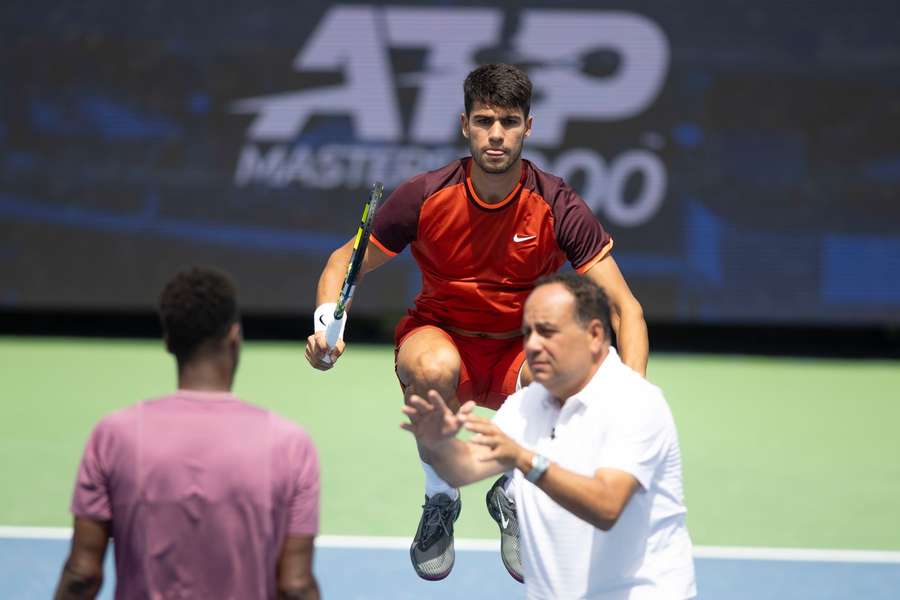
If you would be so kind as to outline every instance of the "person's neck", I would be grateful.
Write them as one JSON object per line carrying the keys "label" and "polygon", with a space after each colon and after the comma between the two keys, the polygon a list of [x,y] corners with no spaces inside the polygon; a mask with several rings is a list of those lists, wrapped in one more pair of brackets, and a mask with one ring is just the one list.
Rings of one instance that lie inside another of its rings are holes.
{"label": "person's neck", "polygon": [[561,386],[559,390],[549,390],[556,401],[562,407],[568,399],[574,396],[584,390],[596,374],[605,359],[608,355],[608,349],[606,349],[591,366],[585,375],[579,378],[573,384]]}
{"label": "person's neck", "polygon": [[230,392],[233,384],[233,368],[219,361],[205,360],[181,365],[178,370],[178,389],[212,392]]}
{"label": "person's neck", "polygon": [[508,197],[521,179],[522,167],[522,159],[520,156],[509,169],[502,173],[488,173],[482,170],[473,158],[470,176],[472,184],[479,199],[484,202],[490,204],[498,203]]}

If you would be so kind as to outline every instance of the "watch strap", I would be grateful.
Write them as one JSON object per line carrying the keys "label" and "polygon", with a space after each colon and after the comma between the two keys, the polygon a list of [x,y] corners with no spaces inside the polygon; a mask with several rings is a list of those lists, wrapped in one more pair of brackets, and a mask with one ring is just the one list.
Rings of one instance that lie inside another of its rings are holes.
{"label": "watch strap", "polygon": [[548,458],[540,454],[535,453],[532,458],[531,463],[531,467],[528,472],[524,474],[525,479],[535,484],[539,479],[542,476],[549,466],[550,462]]}

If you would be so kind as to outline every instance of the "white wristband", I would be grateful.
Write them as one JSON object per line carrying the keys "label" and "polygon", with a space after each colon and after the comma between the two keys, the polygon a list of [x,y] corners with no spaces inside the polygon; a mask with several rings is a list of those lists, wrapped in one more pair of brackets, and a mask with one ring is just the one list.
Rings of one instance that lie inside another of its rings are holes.
{"label": "white wristband", "polygon": [[324,303],[316,308],[314,315],[314,332],[324,331],[333,320],[334,311],[336,307],[336,303]]}
{"label": "white wristband", "polygon": [[334,312],[336,307],[336,303],[325,303],[316,308],[314,315],[314,332],[325,331],[329,332],[328,338],[329,346],[332,348],[338,339],[342,339],[348,318],[348,313],[345,311],[341,319],[337,321],[334,318]]}

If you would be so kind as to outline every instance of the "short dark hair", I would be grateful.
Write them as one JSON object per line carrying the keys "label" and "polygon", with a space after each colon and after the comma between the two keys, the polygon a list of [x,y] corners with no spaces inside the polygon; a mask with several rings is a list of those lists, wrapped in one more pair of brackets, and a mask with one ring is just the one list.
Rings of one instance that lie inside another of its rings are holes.
{"label": "short dark hair", "polygon": [[165,285],[159,300],[159,313],[162,329],[167,342],[167,348],[176,358],[179,365],[190,359],[196,350],[205,342],[223,338],[232,324],[239,320],[236,285],[228,274],[210,267],[195,266],[178,273]]}
{"label": "short dark hair", "polygon": [[529,116],[532,92],[532,84],[526,73],[518,67],[507,64],[487,64],[478,67],[469,73],[464,82],[464,98],[466,115],[470,114],[475,102],[481,102],[487,105],[510,109],[521,108],[526,118]]}
{"label": "short dark hair", "polygon": [[568,271],[545,276],[537,280],[535,288],[546,285],[558,283],[564,286],[573,296],[575,300],[575,317],[578,322],[585,327],[594,319],[598,319],[602,324],[605,338],[611,341],[611,323],[609,302],[606,294],[603,289],[590,278],[572,271]]}

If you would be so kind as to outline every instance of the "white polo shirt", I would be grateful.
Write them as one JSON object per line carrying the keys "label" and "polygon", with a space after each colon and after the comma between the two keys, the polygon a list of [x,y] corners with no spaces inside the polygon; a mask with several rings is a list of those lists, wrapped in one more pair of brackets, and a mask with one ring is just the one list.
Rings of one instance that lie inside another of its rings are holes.
{"label": "white polo shirt", "polygon": [[631,473],[640,484],[616,524],[606,533],[568,512],[515,469],[515,498],[520,528],[522,558],[527,598],[546,600],[588,599],[605,600],[684,600],[696,596],[692,546],[685,522],[680,451],[674,421],[661,390],[622,363],[613,347],[588,385],[560,407],[543,385],[534,383],[509,397],[492,420],[508,435],[528,449],[538,452],[563,468],[591,478],[599,468],[613,468]]}

